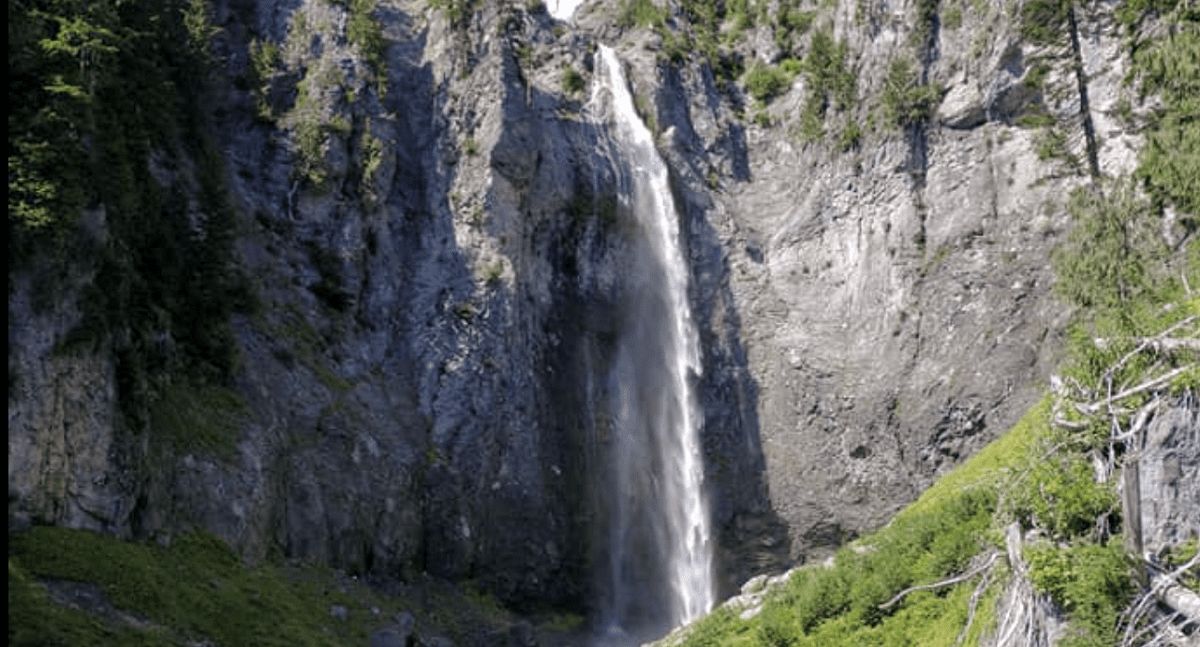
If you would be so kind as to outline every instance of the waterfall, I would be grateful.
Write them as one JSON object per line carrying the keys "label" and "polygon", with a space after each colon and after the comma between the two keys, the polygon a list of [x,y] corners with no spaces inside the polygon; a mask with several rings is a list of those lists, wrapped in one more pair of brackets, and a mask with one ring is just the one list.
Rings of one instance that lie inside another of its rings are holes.
{"label": "waterfall", "polygon": [[698,335],[690,313],[687,293],[689,272],[681,247],[678,219],[670,191],[666,165],[656,150],[652,136],[636,114],[620,62],[611,48],[601,45],[597,51],[590,109],[617,181],[621,211],[636,229],[627,242],[629,258],[623,271],[622,300],[615,356],[609,378],[611,428],[608,433],[611,468],[604,495],[607,525],[600,558],[601,615],[607,631],[613,635],[667,630],[692,621],[711,609],[714,597],[712,543],[699,440],[700,416],[693,385],[701,370]]}

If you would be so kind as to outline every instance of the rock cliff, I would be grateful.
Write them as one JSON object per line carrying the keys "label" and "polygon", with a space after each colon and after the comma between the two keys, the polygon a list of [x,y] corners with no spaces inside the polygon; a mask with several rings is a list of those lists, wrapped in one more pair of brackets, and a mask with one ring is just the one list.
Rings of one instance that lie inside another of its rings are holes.
{"label": "rock cliff", "polygon": [[[882,522],[942,473],[1007,428],[1034,399],[1054,360],[1068,315],[1052,297],[1048,256],[1068,226],[1065,195],[1095,176],[1129,172],[1137,141],[1124,127],[1147,108],[1123,83],[1128,54],[1108,0],[1072,7],[1042,40],[1029,37],[1021,2],[765,3],[759,24],[737,32],[726,24],[716,57],[678,50],[673,40],[713,29],[696,13],[670,2],[656,26],[626,18],[630,4],[590,1],[567,23],[536,3],[382,0],[373,4],[319,0],[216,0],[209,3],[214,105],[209,131],[225,165],[224,186],[236,215],[233,258],[257,297],[257,307],[231,316],[239,361],[228,386],[235,398],[200,408],[232,422],[234,436],[225,451],[156,442],[169,417],[148,414],[135,425],[121,402],[113,340],[63,354],[60,343],[83,317],[82,291],[97,270],[82,258],[54,278],[47,304],[44,267],[9,269],[9,524],[52,523],[162,539],[188,526],[206,526],[252,559],[281,555],[394,578],[430,575],[475,583],[514,607],[563,606],[586,609],[598,481],[607,415],[593,405],[606,389],[628,226],[587,112],[594,43],[616,46],[671,172],[692,271],[691,300],[703,347],[703,437],[725,594],[754,574],[814,556]],[[849,99],[824,98],[819,72],[791,73],[773,95],[755,98],[746,80],[757,65],[786,66],[832,44]],[[187,186],[192,168],[152,157],[147,163],[164,187]],[[808,16],[781,41],[769,18],[790,11]],[[135,406],[151,412],[178,406],[168,389]],[[91,236],[105,237],[103,210],[89,216]]]}

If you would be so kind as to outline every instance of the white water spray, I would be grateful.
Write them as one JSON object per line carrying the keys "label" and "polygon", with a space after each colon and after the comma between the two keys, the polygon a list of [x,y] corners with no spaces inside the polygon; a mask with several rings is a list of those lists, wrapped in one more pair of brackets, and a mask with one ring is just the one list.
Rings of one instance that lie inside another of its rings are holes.
{"label": "white water spray", "polygon": [[692,384],[701,371],[698,337],[687,298],[688,270],[681,247],[679,227],[665,164],[655,148],[653,137],[638,117],[619,61],[612,49],[602,45],[597,50],[591,107],[596,125],[607,135],[607,154],[616,175],[621,206],[638,224],[631,241],[623,291],[623,309],[611,381],[613,470],[608,517],[610,522],[605,559],[606,592],[601,603],[605,622],[613,633],[668,629],[691,622],[710,610],[714,600],[712,544],[699,438],[700,416]]}
{"label": "white water spray", "polygon": [[547,0],[546,4],[548,9],[552,16],[560,20],[567,21],[571,20],[575,11],[582,2],[582,0]]}

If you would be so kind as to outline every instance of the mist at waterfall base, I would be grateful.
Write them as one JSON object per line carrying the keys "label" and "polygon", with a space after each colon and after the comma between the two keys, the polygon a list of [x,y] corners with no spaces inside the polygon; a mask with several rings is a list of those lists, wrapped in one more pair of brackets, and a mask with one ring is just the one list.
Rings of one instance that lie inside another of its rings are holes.
{"label": "mist at waterfall base", "polygon": [[697,333],[687,300],[688,270],[680,244],[679,225],[668,182],[667,170],[650,134],[635,112],[620,63],[612,49],[602,45],[597,51],[590,112],[604,140],[602,148],[618,185],[620,216],[632,223],[627,245],[615,354],[605,388],[608,428],[599,436],[605,469],[597,487],[598,518],[606,520],[597,537],[594,557],[599,645],[635,645],[698,618],[712,608],[714,595],[712,545],[699,438],[700,417],[693,385],[701,370]]}

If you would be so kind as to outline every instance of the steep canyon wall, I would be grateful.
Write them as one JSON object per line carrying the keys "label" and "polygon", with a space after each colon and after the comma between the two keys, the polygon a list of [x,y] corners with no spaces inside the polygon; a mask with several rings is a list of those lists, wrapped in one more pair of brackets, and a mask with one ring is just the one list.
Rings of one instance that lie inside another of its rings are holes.
{"label": "steep canyon wall", "polygon": [[[615,173],[596,152],[600,135],[584,110],[596,41],[613,45],[628,68],[635,96],[668,164],[691,269],[692,310],[700,329],[702,435],[725,593],[755,573],[813,556],[884,521],[936,477],[1007,428],[1035,398],[1055,358],[1067,316],[1050,292],[1049,253],[1068,227],[1065,196],[1095,175],[1129,171],[1136,141],[1116,113],[1145,107],[1122,83],[1127,63],[1111,1],[1079,5],[1046,43],[1022,35],[1022,2],[848,2],[807,6],[813,23],[784,47],[762,23],[723,45],[722,57],[746,68],[809,55],[823,33],[842,48],[853,100],[821,108],[821,132],[801,128],[808,103],[821,94],[810,75],[795,75],[772,97],[760,101],[699,56],[672,59],[661,30],[699,31],[696,19],[672,4],[659,31],[623,21],[617,3],[588,2],[567,25],[533,4],[380,1],[370,13],[382,39],[376,59],[353,34],[353,5],[321,0],[221,0],[211,3],[214,106],[210,133],[226,165],[225,184],[238,217],[233,255],[257,297],[257,307],[232,316],[240,360],[230,387],[243,405],[217,408],[237,429],[226,452],[161,442],[160,416],[134,427],[121,406],[112,344],[59,353],[56,344],[77,325],[94,268],[82,259],[56,280],[53,303],[44,304],[36,266],[10,280],[9,524],[55,523],[162,540],[193,525],[208,528],[254,559],[283,555],[391,577],[433,576],[476,583],[510,604],[586,606],[597,515],[595,473],[610,420],[595,405],[611,367],[624,248],[635,231],[616,204]],[[919,119],[892,119],[885,105],[895,60],[907,61],[915,86],[936,88]],[[187,160],[148,160],[163,186],[187,185]],[[104,240],[103,210],[89,215],[93,235]],[[150,410],[171,401],[160,394],[138,405]]]}

